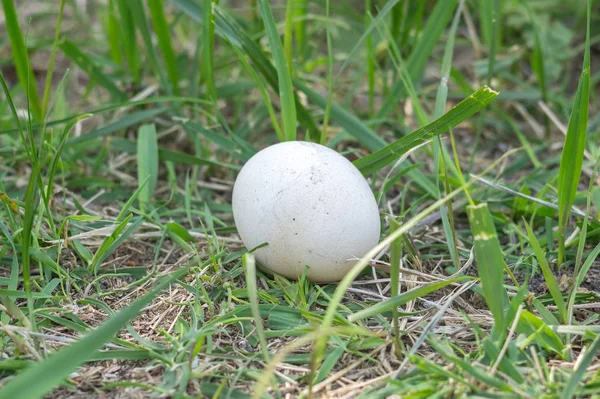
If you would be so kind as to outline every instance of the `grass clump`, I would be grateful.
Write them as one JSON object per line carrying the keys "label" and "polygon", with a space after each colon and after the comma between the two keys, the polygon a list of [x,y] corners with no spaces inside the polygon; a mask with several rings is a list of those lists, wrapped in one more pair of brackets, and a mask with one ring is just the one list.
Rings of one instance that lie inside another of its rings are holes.
{"label": "grass clump", "polygon": [[[0,271],[0,397],[134,396],[254,398],[297,397],[479,397],[512,398],[599,397],[600,299],[600,197],[596,60],[598,8],[587,2],[479,0],[350,2],[173,0],[37,3],[33,6],[2,0],[0,47]],[[263,270],[239,239],[232,219],[231,190],[238,170],[253,154],[272,143],[303,139],[324,144],[346,155],[371,183],[384,221],[380,244],[363,257],[339,284],[318,285],[301,276],[296,282]]]}

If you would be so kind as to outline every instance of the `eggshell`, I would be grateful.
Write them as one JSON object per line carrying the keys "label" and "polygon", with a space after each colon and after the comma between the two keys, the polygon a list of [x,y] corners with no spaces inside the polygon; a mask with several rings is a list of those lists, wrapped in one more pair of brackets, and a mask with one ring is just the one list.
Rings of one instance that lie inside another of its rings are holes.
{"label": "eggshell", "polygon": [[234,185],[232,202],[234,219],[240,236],[247,249],[252,249],[264,243],[269,245],[255,251],[256,259],[265,267],[288,278],[298,278],[303,272],[305,265],[309,266],[308,279],[319,282],[340,281],[356,261],[350,259],[363,256],[378,243],[380,231],[380,221],[377,203],[367,181],[352,163],[330,148],[309,142],[284,142],[269,147],[255,154],[242,168]]}

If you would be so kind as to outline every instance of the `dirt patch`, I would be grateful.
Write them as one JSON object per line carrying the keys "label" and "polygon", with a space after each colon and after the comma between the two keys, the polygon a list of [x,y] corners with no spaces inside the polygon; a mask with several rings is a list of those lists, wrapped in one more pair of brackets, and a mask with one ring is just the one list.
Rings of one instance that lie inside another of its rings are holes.
{"label": "dirt patch", "polygon": [[[594,292],[600,295],[600,263],[596,262],[590,269],[583,280],[579,290],[581,292]],[[541,295],[549,293],[547,284],[540,270],[534,276],[530,278],[528,283],[529,291],[537,295]],[[568,292],[571,288],[575,281],[575,277],[573,275],[573,270],[556,271],[552,271],[559,284],[559,287],[562,292]],[[529,272],[522,269],[516,272],[515,276],[519,282],[524,282],[528,276]]]}

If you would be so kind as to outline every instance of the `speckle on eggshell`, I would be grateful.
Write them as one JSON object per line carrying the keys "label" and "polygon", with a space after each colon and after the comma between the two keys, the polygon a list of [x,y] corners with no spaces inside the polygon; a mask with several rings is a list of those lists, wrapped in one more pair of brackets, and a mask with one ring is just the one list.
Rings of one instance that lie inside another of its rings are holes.
{"label": "speckle on eggshell", "polygon": [[298,278],[303,272],[305,265],[309,266],[308,279],[319,282],[340,281],[356,261],[351,258],[361,257],[379,242],[380,224],[378,207],[373,194],[367,182],[355,166],[344,157],[328,147],[308,142],[284,142],[269,147],[257,153],[244,165],[235,182],[232,202],[234,219],[241,238],[247,248],[252,249],[264,243],[269,244],[255,251],[256,259],[267,268],[288,278]]}

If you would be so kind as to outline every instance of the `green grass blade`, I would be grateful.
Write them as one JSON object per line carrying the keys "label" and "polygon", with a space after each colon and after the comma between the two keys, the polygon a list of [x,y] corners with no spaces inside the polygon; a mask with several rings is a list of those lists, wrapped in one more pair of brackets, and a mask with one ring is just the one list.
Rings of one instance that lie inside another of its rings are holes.
{"label": "green grass blade", "polygon": [[[353,281],[370,261],[375,256],[384,248],[401,236],[405,234],[421,220],[445,203],[453,198],[461,192],[461,188],[450,193],[445,197],[435,202],[406,222],[383,240],[360,259],[346,275],[338,285],[330,301],[326,312],[321,323],[321,327],[325,329],[330,328],[337,313],[337,308],[340,304],[346,291]],[[322,359],[327,338],[325,337],[318,340],[313,355],[313,364],[319,364]]]}
{"label": "green grass blade", "polygon": [[527,334],[528,336],[525,340],[521,342],[521,346],[524,347],[529,343],[534,341],[549,351],[553,351],[560,355],[564,351],[565,347],[563,343],[555,332],[543,321],[527,310],[522,310],[516,331],[521,334]]}
{"label": "green grass blade", "polygon": [[21,249],[22,267],[23,280],[28,299],[27,301],[29,309],[30,322],[35,330],[35,324],[31,293],[31,263],[30,252],[32,245],[34,220],[37,213],[38,197],[38,178],[40,174],[39,168],[33,166],[30,176],[24,200],[25,204],[23,225],[22,238],[23,245]]}
{"label": "green grass blade", "polygon": [[340,69],[337,74],[334,82],[337,82],[338,79],[345,70],[349,63],[356,58],[358,52],[364,45],[368,38],[377,27],[401,0],[388,0],[385,5],[379,11],[377,15],[371,22],[352,49],[348,54],[345,62],[341,65]]}
{"label": "green grass blade", "polygon": [[[434,9],[431,13],[425,27],[422,32],[418,41],[407,60],[406,67],[408,74],[414,82],[420,80],[426,63],[433,50],[438,39],[451,19],[458,0],[447,0],[437,2]],[[379,110],[377,115],[378,119],[387,116],[394,108],[403,95],[404,84],[400,81],[394,82],[394,84],[388,97]]]}
{"label": "green grass blade", "polygon": [[158,179],[159,158],[158,153],[158,146],[156,129],[154,124],[149,124],[140,126],[138,131],[137,146],[137,157],[138,183],[140,185],[147,180],[144,189],[142,189],[139,196],[141,209],[147,212],[151,204]]}
{"label": "green grass blade", "polygon": [[456,126],[489,104],[498,94],[498,93],[484,86],[467,98],[441,117],[424,127],[415,131],[380,150],[373,153],[366,157],[356,160],[353,164],[364,174],[370,174],[375,172],[394,161],[411,149],[436,136],[443,133]]}
{"label": "green grass blade", "polygon": [[304,17],[306,16],[308,9],[308,0],[294,0],[294,7],[293,9],[295,22],[294,25],[294,30],[297,53],[302,56],[305,54],[306,38],[306,23]]}
{"label": "green grass blade", "polygon": [[122,118],[98,128],[84,135],[83,135],[69,139],[66,144],[68,146],[83,144],[96,139],[107,136],[140,123],[146,120],[151,119],[165,112],[167,108],[163,107],[158,107],[135,112],[130,114],[126,114]]}
{"label": "green grass blade", "polygon": [[[121,34],[123,35],[122,42],[125,48],[125,53],[130,72],[133,77],[134,84],[140,84],[140,53],[137,41],[134,17],[128,0],[115,0],[119,11],[120,20]],[[136,10],[133,12],[141,12],[141,10]]]}
{"label": "green grass blade", "polygon": [[148,304],[166,288],[177,280],[182,278],[189,271],[185,269],[176,272],[163,279],[155,288],[126,308],[120,311],[94,330],[76,342],[58,351],[43,361],[29,368],[14,378],[0,389],[0,396],[7,398],[40,398],[54,389],[72,372],[95,355],[97,350],[110,340],[131,320],[140,314],[144,307]]}
{"label": "green grass blade", "polygon": [[600,244],[598,244],[587,256],[585,261],[578,272],[574,283],[571,288],[571,292],[568,299],[568,303],[569,317],[572,317],[575,300],[577,292],[579,292],[579,288],[583,282],[589,271],[594,264],[595,260],[600,254]]}
{"label": "green grass blade", "polygon": [[90,272],[95,275],[104,260],[114,252],[129,236],[135,232],[139,226],[143,223],[144,219],[140,217],[128,227],[129,222],[133,215],[131,214],[115,227],[115,230],[110,235],[105,238],[100,246],[96,251],[90,263],[89,268]]}
{"label": "green grass blade", "polygon": [[33,73],[30,68],[28,53],[25,41],[23,37],[21,29],[18,23],[18,18],[13,0],[2,0],[4,12],[6,28],[10,42],[12,51],[12,57],[22,89],[27,93],[28,100],[34,120],[39,121],[43,118],[42,109],[38,94],[36,87],[36,82]]}
{"label": "green grass blade", "polygon": [[490,1],[486,0],[480,9],[485,10],[485,18],[482,17],[482,22],[485,26],[489,36],[487,41],[489,50],[488,55],[488,63],[487,84],[490,86],[494,72],[497,51],[499,46],[499,31],[501,16],[501,0],[494,0]]}
{"label": "green grass blade", "polygon": [[583,379],[588,368],[596,358],[597,355],[600,350],[600,335],[598,335],[591,344],[587,347],[587,351],[581,362],[579,362],[574,372],[569,379],[561,395],[561,399],[570,399],[576,395],[578,386]]}
{"label": "green grass blade", "polygon": [[[530,5],[528,1],[522,1],[523,6],[524,5],[531,23],[534,37],[534,50],[531,59],[531,65],[532,69],[536,75],[540,88],[542,99],[545,103],[548,103],[548,91],[547,76],[545,58],[545,52],[543,44],[541,40],[541,32]],[[547,138],[550,134],[550,118],[545,114],[546,134]]]}
{"label": "green grass blade", "polygon": [[57,50],[60,33],[60,28],[62,20],[63,15],[64,7],[66,0],[61,0],[59,7],[58,20],[57,19],[56,31],[52,50],[48,64],[48,69],[46,75],[46,79],[42,103],[42,108],[41,115],[45,120],[46,116],[46,112],[48,111],[48,104],[49,100],[53,74],[56,54]]}
{"label": "green grass blade", "polygon": [[[376,59],[373,44],[373,33],[368,33],[365,42],[367,70],[368,94],[368,109],[370,118],[374,116],[375,85],[375,65]],[[369,23],[371,20],[371,0],[366,0],[365,5],[365,25],[368,30]],[[388,6],[389,2],[385,5]]]}
{"label": "green grass blade", "polygon": [[[448,81],[449,81],[455,42],[456,33],[462,12],[464,1],[461,0],[454,16],[444,51],[441,68],[441,78],[436,95],[434,113],[434,119],[437,119],[444,114],[448,95]],[[447,207],[440,207],[444,232],[450,255],[456,269],[460,269],[460,263],[457,251],[457,242],[451,203]],[[435,166],[439,165],[441,172],[445,179],[444,186],[447,192],[449,192],[449,185],[448,166],[453,166],[446,155],[446,151],[439,136],[433,141],[433,162]],[[439,187],[440,172],[436,171],[436,186]],[[439,189],[437,198],[441,198],[441,192]],[[440,153],[443,155],[440,163]]]}
{"label": "green grass blade", "polygon": [[[330,108],[330,117],[341,126],[350,134],[356,137],[363,145],[372,150],[376,150],[380,149],[386,145],[385,140],[380,137],[372,130],[365,125],[362,121],[338,104],[331,103]],[[295,86],[305,94],[309,100],[323,109],[327,108],[327,99],[312,89],[306,84],[296,80]]]}
{"label": "green grass blade", "polygon": [[213,0],[203,0],[203,9],[204,13],[203,18],[203,43],[201,65],[201,69],[205,83],[206,91],[206,96],[209,101],[215,102],[217,99],[215,84],[214,48],[214,44],[215,28],[214,21]]}
{"label": "green grass blade", "polygon": [[326,24],[325,28],[326,32],[327,54],[327,100],[324,111],[324,115],[322,125],[321,136],[319,140],[319,144],[325,145],[327,141],[327,137],[331,107],[333,99],[333,66],[334,62],[333,57],[333,51],[330,22],[330,1],[326,0],[325,4],[326,12]]}
{"label": "green grass blade", "polygon": [[291,77],[294,73],[293,56],[293,30],[294,26],[293,21],[295,4],[296,0],[287,0],[286,4],[285,25],[283,48],[285,58],[288,68],[288,72]]}
{"label": "green grass blade", "polygon": [[274,17],[270,6],[267,0],[259,0],[259,5],[265,26],[267,36],[277,72],[282,113],[282,119],[283,131],[286,141],[292,141],[296,139],[296,111],[294,95],[289,66],[286,60]]}
{"label": "green grass blade", "polygon": [[474,250],[478,273],[481,283],[486,301],[494,319],[494,326],[497,332],[503,335],[505,326],[504,321],[504,308],[508,303],[508,297],[503,284],[505,263],[501,248],[491,214],[485,202],[477,205],[470,205],[466,208],[474,240]]}
{"label": "green grass blade", "polygon": [[557,307],[563,323],[567,321],[567,309],[557,281],[549,266],[548,262],[536,236],[535,235],[530,225],[524,221],[525,226],[528,234],[530,244],[538,261],[538,263],[541,269],[549,291]]}
{"label": "green grass blade", "polygon": [[[76,116],[70,123],[69,123],[63,128],[63,133],[59,142],[57,146],[49,167],[47,177],[47,186],[46,188],[47,198],[51,197],[53,192],[54,176],[55,178],[56,170],[57,166],[62,154],[62,151],[71,131],[77,123],[86,118],[92,116],[91,114]],[[50,207],[50,204],[46,202],[46,207]]]}
{"label": "green grass blade", "polygon": [[118,0],[109,0],[108,3],[106,19],[106,33],[108,41],[109,46],[109,50],[111,58],[116,65],[121,65],[122,61],[121,44],[121,31],[118,18],[116,14],[115,3]]}
{"label": "green grass blade", "polygon": [[[204,158],[197,157],[183,152],[174,151],[159,147],[158,150],[158,157],[161,162],[172,162],[176,164],[193,165],[207,165],[226,168],[234,170],[238,170],[242,168],[238,165],[228,164]],[[126,139],[118,138],[113,138],[110,142],[112,148],[116,150],[123,151],[132,154],[137,154],[137,143]]]}
{"label": "green grass blade", "polygon": [[[219,6],[213,5],[214,10],[216,30],[215,31],[218,35],[223,37],[241,50],[252,62],[259,73],[265,80],[276,92],[280,93],[278,75],[278,71],[274,68],[269,59],[261,48],[257,45],[256,41],[247,34],[245,29],[231,16]],[[320,132],[316,124],[311,115],[301,103],[295,95],[294,97],[298,120],[302,125],[306,129],[310,132],[311,137],[318,137]],[[201,7],[192,0],[171,0],[171,2],[177,6],[192,18],[198,22],[202,22],[204,13]]]}
{"label": "green grass blade", "polygon": [[[403,247],[402,242],[402,238],[400,237],[390,244],[390,279],[391,295],[396,296],[400,294],[400,270],[402,258],[402,251]],[[392,325],[395,339],[393,344],[396,345],[396,353],[401,353],[401,349],[398,340],[400,336],[398,305],[392,308]],[[390,233],[392,233],[398,229],[401,225],[400,220],[396,219],[395,217],[389,216],[390,229]]]}
{"label": "green grass blade", "polygon": [[375,316],[392,310],[410,301],[424,296],[430,293],[438,290],[448,285],[458,282],[464,278],[460,278],[447,280],[429,284],[413,289],[396,296],[365,309],[359,311],[348,316],[348,320],[352,322]]}
{"label": "green grass blade", "polygon": [[72,42],[68,40],[63,40],[60,45],[60,48],[64,54],[79,66],[83,70],[88,74],[90,78],[104,88],[112,95],[114,100],[125,101],[125,94],[118,88],[113,79],[106,75],[88,55],[84,53]]}
{"label": "green grass blade", "polygon": [[263,82],[259,76],[249,63],[246,58],[246,57],[235,45],[231,44],[231,47],[234,51],[238,57],[238,58],[247,71],[250,73],[258,88],[261,94],[264,103],[267,108],[272,124],[277,136],[280,141],[286,141],[278,121],[267,90]]}
{"label": "green grass blade", "polygon": [[170,34],[164,11],[163,0],[149,0],[148,5],[152,23],[158,42],[158,46],[162,54],[174,95],[179,95],[179,70],[176,57],[174,52]]}
{"label": "green grass blade", "polygon": [[142,0],[128,0],[128,6],[131,10],[131,14],[133,17],[133,21],[140,33],[144,42],[152,65],[164,88],[168,94],[172,94],[171,86],[160,64],[158,55],[155,49],[155,46],[151,36],[151,31],[146,16]]}
{"label": "green grass blade", "polygon": [[587,128],[589,94],[590,90],[590,33],[591,1],[588,0],[587,28],[585,52],[583,66],[569,122],[562,152],[557,186],[559,213],[559,243],[558,264],[559,268],[564,260],[565,243],[571,207],[574,202],[580,179],[585,148]]}
{"label": "green grass blade", "polygon": [[259,308],[258,297],[258,292],[256,280],[256,269],[254,255],[250,253],[245,253],[242,259],[242,263],[246,274],[246,286],[248,293],[248,299],[249,299],[256,330],[265,361],[269,362],[270,358],[268,350],[267,341],[265,337],[264,327]]}

